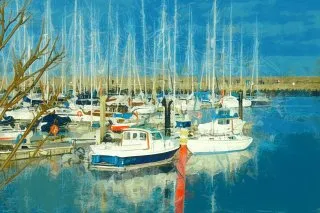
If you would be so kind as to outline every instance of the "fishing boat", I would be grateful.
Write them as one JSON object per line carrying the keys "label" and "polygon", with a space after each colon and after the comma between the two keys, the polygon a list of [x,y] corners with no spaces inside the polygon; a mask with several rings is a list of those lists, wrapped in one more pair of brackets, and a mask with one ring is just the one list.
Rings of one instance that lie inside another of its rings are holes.
{"label": "fishing boat", "polygon": [[189,138],[187,145],[188,148],[190,152],[194,154],[207,153],[217,153],[228,152],[239,151],[247,149],[249,147],[253,140],[252,138],[248,136],[231,134],[229,135],[212,135],[196,136],[192,138]]}
{"label": "fishing boat", "polygon": [[131,129],[124,130],[122,134],[122,139],[120,143],[105,143],[90,146],[89,158],[92,166],[96,168],[115,169],[125,170],[131,168],[138,168],[168,163],[173,157],[180,146],[178,141],[164,138],[160,131],[155,129],[139,128],[129,128]]}

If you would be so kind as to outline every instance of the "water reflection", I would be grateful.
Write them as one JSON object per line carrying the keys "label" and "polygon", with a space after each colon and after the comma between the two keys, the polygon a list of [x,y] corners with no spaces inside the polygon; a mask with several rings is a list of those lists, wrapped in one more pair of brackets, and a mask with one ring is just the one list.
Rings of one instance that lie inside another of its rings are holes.
{"label": "water reflection", "polygon": [[242,164],[246,163],[249,160],[253,158],[255,152],[252,150],[244,150],[244,151],[228,153],[221,154],[205,155],[192,155],[188,161],[186,171],[186,175],[192,175],[202,173],[209,175],[215,175],[221,172],[226,173],[236,172],[240,168]]}
{"label": "water reflection", "polygon": [[129,171],[120,173],[94,170],[91,172],[95,180],[92,187],[94,193],[100,200],[100,211],[114,210],[117,209],[118,212],[126,212],[130,209],[134,212],[141,212],[145,211],[147,205],[148,211],[161,212],[166,212],[173,209],[176,174],[175,169],[173,165],[168,165],[166,166],[142,169],[135,171]]}

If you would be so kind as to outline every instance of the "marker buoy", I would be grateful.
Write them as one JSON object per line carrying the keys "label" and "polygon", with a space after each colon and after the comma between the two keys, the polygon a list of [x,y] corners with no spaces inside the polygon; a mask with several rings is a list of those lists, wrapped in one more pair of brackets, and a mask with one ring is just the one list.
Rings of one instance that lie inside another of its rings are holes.
{"label": "marker buoy", "polygon": [[57,125],[53,124],[50,128],[50,132],[49,133],[53,134],[55,137],[59,131],[59,127]]}
{"label": "marker buoy", "polygon": [[84,116],[83,115],[82,111],[78,111],[77,114],[78,117]]}

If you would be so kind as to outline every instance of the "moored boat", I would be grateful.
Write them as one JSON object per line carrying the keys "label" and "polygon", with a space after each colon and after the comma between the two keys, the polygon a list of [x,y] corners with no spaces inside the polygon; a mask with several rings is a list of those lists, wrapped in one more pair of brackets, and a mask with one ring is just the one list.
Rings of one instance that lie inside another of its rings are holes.
{"label": "moored boat", "polygon": [[105,143],[90,146],[89,158],[92,166],[107,169],[123,169],[123,170],[135,167],[142,167],[168,163],[174,156],[180,145],[177,140],[165,139],[159,131],[155,129],[139,128],[129,128],[131,129],[124,130],[122,134],[122,139],[120,143]]}
{"label": "moored boat", "polygon": [[208,135],[206,136],[202,136],[191,138],[188,141],[187,146],[190,152],[194,154],[199,153],[215,153],[228,152],[239,151],[247,149],[249,147],[253,140],[251,137],[242,135],[224,135],[218,136],[212,135]]}

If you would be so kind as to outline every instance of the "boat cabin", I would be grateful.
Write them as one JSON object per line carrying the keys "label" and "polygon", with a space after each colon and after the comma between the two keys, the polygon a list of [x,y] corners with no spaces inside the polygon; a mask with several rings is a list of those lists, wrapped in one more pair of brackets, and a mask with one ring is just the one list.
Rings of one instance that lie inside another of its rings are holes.
{"label": "boat cabin", "polygon": [[122,140],[120,145],[122,149],[131,150],[142,149],[149,150],[147,149],[155,150],[161,148],[163,148],[165,142],[162,135],[160,131],[156,130],[139,129],[131,128],[133,129],[128,129],[123,131]]}

